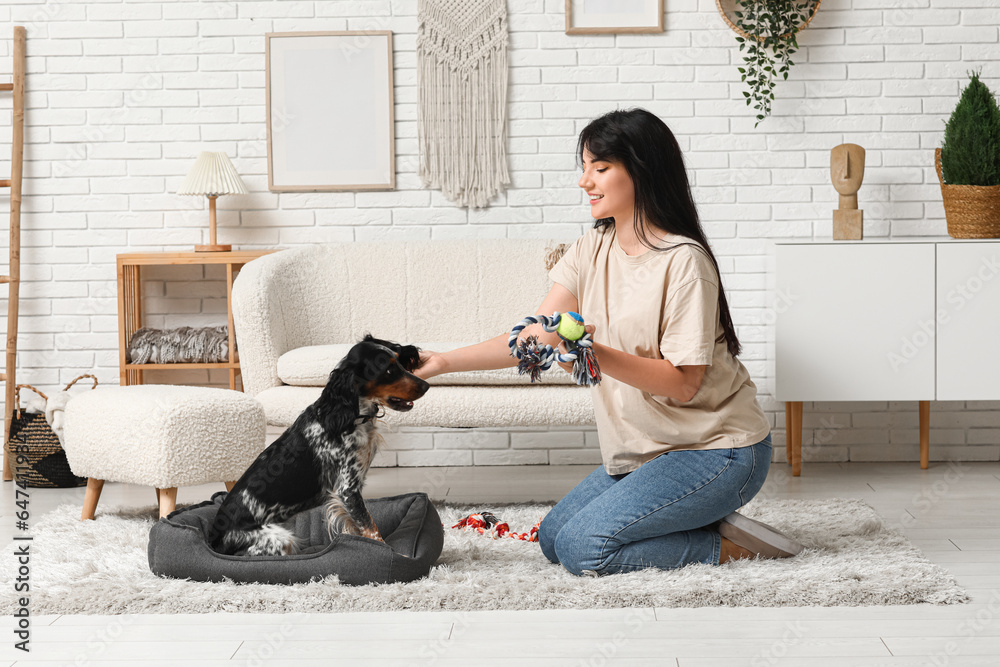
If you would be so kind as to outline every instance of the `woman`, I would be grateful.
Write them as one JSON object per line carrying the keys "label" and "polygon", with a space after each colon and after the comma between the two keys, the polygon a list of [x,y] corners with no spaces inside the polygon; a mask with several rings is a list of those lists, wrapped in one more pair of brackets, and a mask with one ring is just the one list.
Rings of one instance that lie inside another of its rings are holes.
{"label": "woman", "polygon": [[[543,554],[575,574],[597,575],[655,567],[669,570],[690,563],[724,563],[733,558],[794,556],[802,547],[771,528],[735,513],[763,486],[771,458],[770,424],[756,400],[756,388],[737,356],[740,350],[714,256],[701,228],[677,141],[662,120],[642,109],[612,112],[591,122],[581,133],[577,149],[584,169],[578,184],[588,193],[595,227],[573,243],[549,275],[555,283],[537,313],[577,311],[585,317],[604,380],[591,389],[603,462],[544,518],[538,534]],[[424,352],[424,366],[416,373],[425,378],[444,372],[493,369],[515,365],[504,334],[482,343],[445,353]],[[555,346],[559,339],[536,325],[523,331]]]}

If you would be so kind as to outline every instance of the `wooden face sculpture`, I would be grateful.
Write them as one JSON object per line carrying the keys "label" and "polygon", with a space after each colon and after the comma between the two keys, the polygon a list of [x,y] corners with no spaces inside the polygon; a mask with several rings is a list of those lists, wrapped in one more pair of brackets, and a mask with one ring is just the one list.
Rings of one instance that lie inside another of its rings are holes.
{"label": "wooden face sculpture", "polygon": [[831,149],[831,177],[834,187],[840,195],[839,209],[857,209],[857,193],[863,182],[865,163],[865,149],[855,144],[841,144]]}
{"label": "wooden face sculpture", "polygon": [[858,210],[857,193],[862,184],[864,175],[865,149],[855,144],[841,144],[831,149],[831,177],[834,187],[839,194],[839,206],[833,213],[833,239],[838,240],[861,240],[863,235],[863,211]]}

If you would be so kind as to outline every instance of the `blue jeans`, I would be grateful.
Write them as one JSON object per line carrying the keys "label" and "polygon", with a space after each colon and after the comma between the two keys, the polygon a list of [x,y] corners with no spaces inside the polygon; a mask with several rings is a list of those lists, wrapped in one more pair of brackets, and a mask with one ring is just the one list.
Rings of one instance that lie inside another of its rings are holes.
{"label": "blue jeans", "polygon": [[595,573],[604,574],[633,571],[651,567],[673,569],[692,563],[719,563],[721,535],[711,525],[745,504],[763,487],[771,460],[771,433],[753,446],[726,449],[668,452],[623,475],[608,475],[602,465],[566,495],[541,522],[538,537],[543,554],[554,563],[560,563],[573,574]]}

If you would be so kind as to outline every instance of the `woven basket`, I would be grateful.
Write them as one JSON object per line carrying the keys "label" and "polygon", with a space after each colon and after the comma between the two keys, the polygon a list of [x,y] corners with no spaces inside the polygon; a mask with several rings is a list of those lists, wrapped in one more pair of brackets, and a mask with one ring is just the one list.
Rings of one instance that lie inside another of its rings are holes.
{"label": "woven basket", "polygon": [[[736,0],[716,0],[716,5],[718,10],[725,22],[732,30],[745,39],[756,39],[751,35],[736,25],[735,20]],[[801,24],[797,26],[794,32],[798,33],[809,25],[818,10],[822,0],[816,0],[807,19]],[[789,37],[791,33],[779,36],[783,39]],[[760,38],[755,38],[759,41],[764,41]]]}
{"label": "woven basket", "polygon": [[[21,388],[30,389],[48,401],[45,394],[30,385],[20,384],[15,387],[15,411],[11,419],[10,434],[6,444],[6,451],[16,481],[29,487],[40,488],[70,488],[86,484],[88,479],[74,475],[70,469],[66,456],[58,437],[49,425],[44,413],[21,413],[19,394]],[[67,385],[64,391],[68,390],[80,379],[89,378],[94,380],[93,388],[97,386],[97,378],[86,373],[75,379]]]}
{"label": "woven basket", "polygon": [[946,184],[943,180],[941,161],[941,148],[936,148],[935,153],[935,167],[940,183],[947,224],[947,230],[950,237],[967,239],[976,238],[1000,238],[1000,186],[979,186]]}

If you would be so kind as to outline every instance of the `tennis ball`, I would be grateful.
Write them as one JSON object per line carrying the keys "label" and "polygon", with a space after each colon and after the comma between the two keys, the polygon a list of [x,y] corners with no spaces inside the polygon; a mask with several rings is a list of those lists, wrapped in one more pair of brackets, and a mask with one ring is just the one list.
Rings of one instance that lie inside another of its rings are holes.
{"label": "tennis ball", "polygon": [[567,340],[574,341],[578,340],[585,334],[585,328],[583,319],[578,313],[572,312],[567,312],[560,318],[560,322],[557,328],[557,333],[563,338]]}

